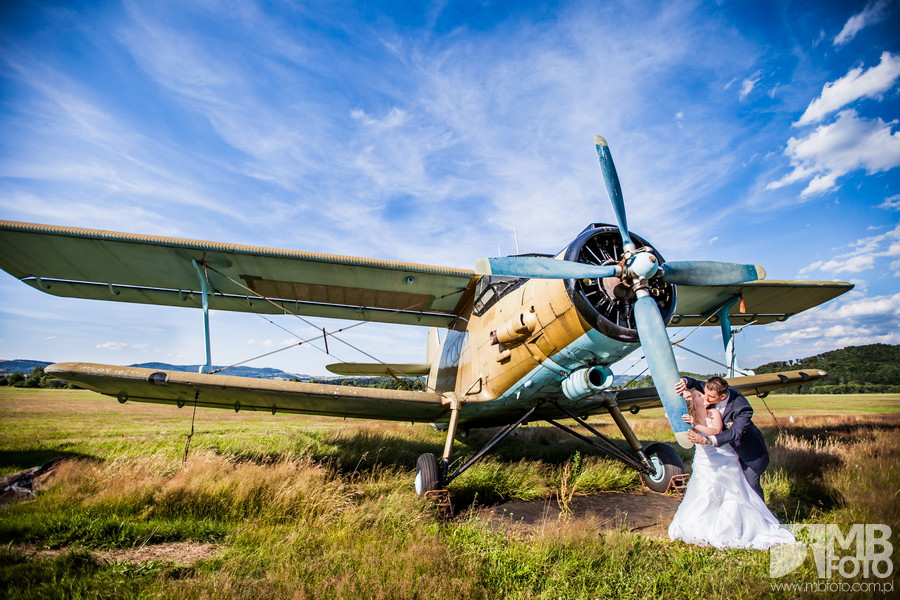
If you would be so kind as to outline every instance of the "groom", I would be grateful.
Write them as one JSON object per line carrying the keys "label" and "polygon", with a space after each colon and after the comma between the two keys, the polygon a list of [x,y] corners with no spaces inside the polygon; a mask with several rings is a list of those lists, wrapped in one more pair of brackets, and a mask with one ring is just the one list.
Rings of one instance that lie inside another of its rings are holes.
{"label": "groom", "polygon": [[682,377],[674,390],[680,394],[687,389],[694,389],[704,392],[708,406],[717,408],[721,414],[725,428],[719,434],[707,436],[692,430],[687,433],[688,439],[697,444],[711,444],[717,447],[730,443],[738,456],[745,478],[756,493],[764,500],[760,479],[769,462],[769,457],[763,436],[759,430],[752,422],[753,410],[746,398],[736,389],[728,386],[723,378],[715,376],[709,378],[704,385],[700,381],[687,377]]}

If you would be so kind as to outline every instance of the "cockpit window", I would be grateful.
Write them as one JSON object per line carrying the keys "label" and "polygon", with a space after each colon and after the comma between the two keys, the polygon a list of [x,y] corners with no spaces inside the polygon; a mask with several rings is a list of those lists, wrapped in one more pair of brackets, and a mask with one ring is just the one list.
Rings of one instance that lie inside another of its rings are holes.
{"label": "cockpit window", "polygon": [[501,298],[514,290],[528,280],[524,278],[507,278],[491,276],[484,276],[476,283],[476,292],[473,312],[476,316],[480,316]]}

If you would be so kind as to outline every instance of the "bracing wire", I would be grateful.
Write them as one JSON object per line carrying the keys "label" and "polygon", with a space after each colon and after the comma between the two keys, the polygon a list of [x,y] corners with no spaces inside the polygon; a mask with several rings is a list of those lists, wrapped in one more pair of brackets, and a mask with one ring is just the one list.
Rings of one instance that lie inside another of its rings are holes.
{"label": "bracing wire", "polygon": [[[383,365],[388,366],[387,363],[349,343],[336,335],[364,324],[372,322],[377,322],[399,312],[410,311],[423,303],[419,302],[406,307],[387,312],[379,318],[359,322],[328,332],[321,327],[322,334],[304,340],[298,335],[257,313],[262,318],[301,340],[300,342],[230,365],[211,371],[211,373],[215,373],[293,348],[306,344],[333,357],[340,362],[346,364],[347,362],[338,357],[331,354],[327,349],[327,337],[329,336]],[[280,310],[299,319],[304,323],[318,330],[318,326],[302,316],[288,309],[267,297],[260,294],[224,273],[210,266],[204,264],[204,267],[220,275],[236,285],[274,306]],[[465,292],[466,288],[461,288],[433,299],[438,300]],[[326,349],[323,349],[310,342],[322,338],[326,345]],[[400,380],[388,369],[390,375],[402,383],[409,389],[412,389]]]}

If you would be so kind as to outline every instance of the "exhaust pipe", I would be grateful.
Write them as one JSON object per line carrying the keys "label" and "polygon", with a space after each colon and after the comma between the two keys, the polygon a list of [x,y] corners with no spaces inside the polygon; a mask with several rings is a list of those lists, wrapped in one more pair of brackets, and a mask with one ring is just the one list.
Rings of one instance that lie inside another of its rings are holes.
{"label": "exhaust pipe", "polygon": [[575,371],[562,381],[562,390],[566,397],[571,400],[579,400],[609,388],[613,384],[614,376],[611,370],[603,366],[594,366]]}

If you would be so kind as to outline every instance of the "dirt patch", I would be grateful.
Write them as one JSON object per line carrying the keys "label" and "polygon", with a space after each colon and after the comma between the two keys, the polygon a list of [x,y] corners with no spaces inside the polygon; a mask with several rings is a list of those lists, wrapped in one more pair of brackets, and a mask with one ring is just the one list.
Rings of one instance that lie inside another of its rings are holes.
{"label": "dirt patch", "polygon": [[[626,529],[656,539],[667,539],[667,529],[681,501],[677,498],[644,490],[633,492],[607,492],[573,498],[569,506],[571,513],[567,518],[569,523],[583,522],[602,531]],[[560,521],[561,509],[554,499],[528,502],[511,502],[488,508],[477,509],[477,514],[494,521],[512,526],[530,528],[539,527],[547,523]]]}
{"label": "dirt patch", "polygon": [[218,545],[192,542],[177,542],[173,543],[146,545],[138,548],[104,550],[86,549],[71,547],[55,549],[38,549],[32,545],[12,545],[11,551],[32,558],[44,559],[57,557],[75,551],[85,551],[99,564],[105,564],[128,563],[141,564],[153,561],[169,561],[176,564],[190,566],[200,561],[213,557],[220,549]]}

